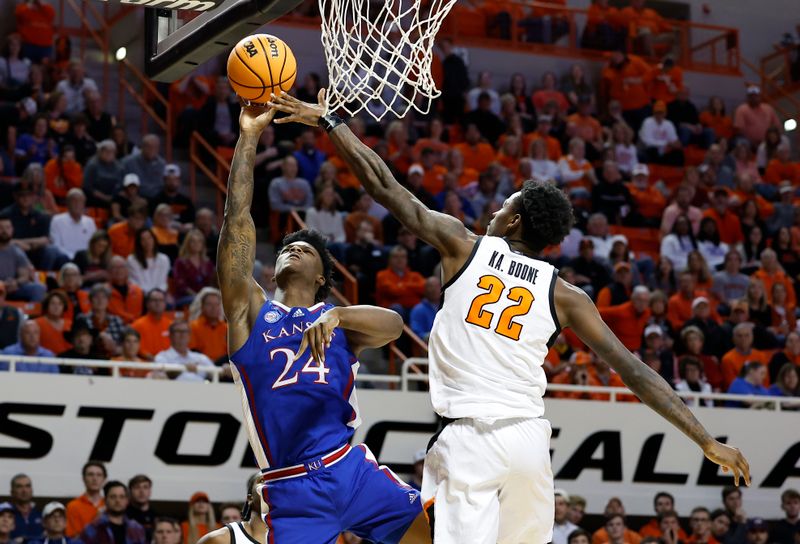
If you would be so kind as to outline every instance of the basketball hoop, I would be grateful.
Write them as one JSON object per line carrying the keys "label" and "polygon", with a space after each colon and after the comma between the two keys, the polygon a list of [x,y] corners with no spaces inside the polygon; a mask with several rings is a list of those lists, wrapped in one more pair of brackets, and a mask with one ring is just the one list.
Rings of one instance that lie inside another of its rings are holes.
{"label": "basketball hoop", "polygon": [[423,114],[429,113],[432,100],[441,95],[431,75],[432,51],[435,37],[444,19],[457,0],[319,0],[322,17],[322,38],[329,75],[328,105],[331,110],[343,109],[353,116],[364,109],[378,121],[390,112],[401,118],[412,108]]}

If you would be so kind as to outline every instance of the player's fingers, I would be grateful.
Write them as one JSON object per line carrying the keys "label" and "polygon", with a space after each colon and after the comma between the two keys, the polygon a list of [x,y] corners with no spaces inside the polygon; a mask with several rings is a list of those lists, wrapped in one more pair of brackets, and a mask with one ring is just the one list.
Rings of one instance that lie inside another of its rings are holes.
{"label": "player's fingers", "polygon": [[272,122],[277,112],[277,110],[273,108],[269,108],[266,113],[267,124],[268,123]]}
{"label": "player's fingers", "polygon": [[303,334],[302,339],[299,348],[293,360],[295,361],[300,357],[307,347],[308,343],[307,338],[308,331],[307,331]]}
{"label": "player's fingers", "polygon": [[732,468],[734,479],[735,486],[739,487],[739,482],[740,476],[738,468],[734,465]]}
{"label": "player's fingers", "polygon": [[746,459],[742,455],[741,460],[741,469],[742,473],[745,483],[749,488],[750,485],[750,469],[749,464]]}
{"label": "player's fingers", "polygon": [[314,333],[315,359],[318,363],[322,363],[324,360],[324,352],[322,338],[322,334],[321,327],[314,327]]}
{"label": "player's fingers", "polygon": [[319,105],[325,105],[326,89],[326,88],[322,87],[318,93],[318,101]]}

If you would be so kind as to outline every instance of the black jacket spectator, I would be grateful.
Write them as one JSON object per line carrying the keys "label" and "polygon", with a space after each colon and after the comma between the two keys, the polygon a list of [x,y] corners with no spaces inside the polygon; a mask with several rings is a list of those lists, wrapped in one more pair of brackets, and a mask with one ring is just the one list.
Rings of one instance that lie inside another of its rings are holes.
{"label": "black jacket spectator", "polygon": [[460,119],[464,112],[465,102],[464,94],[470,84],[468,72],[465,64],[461,57],[454,53],[452,42],[446,38],[440,41],[440,47],[442,54],[443,81],[442,90],[443,117],[446,123],[451,123]]}

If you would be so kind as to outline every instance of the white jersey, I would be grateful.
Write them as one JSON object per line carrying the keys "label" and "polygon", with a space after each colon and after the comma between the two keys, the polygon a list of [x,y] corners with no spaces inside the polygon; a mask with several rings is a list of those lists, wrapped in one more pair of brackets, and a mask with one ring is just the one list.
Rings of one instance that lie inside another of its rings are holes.
{"label": "white jersey", "polygon": [[258,544],[258,542],[246,532],[241,522],[235,522],[224,525],[228,530],[230,537],[230,544]]}
{"label": "white jersey", "polygon": [[543,398],[547,383],[542,364],[560,329],[555,311],[554,292],[557,270],[548,263],[528,257],[512,249],[504,238],[485,236],[478,239],[469,258],[461,269],[443,288],[443,303],[435,319],[429,339],[430,390],[434,410],[441,416],[453,419],[470,418],[488,421],[522,417],[541,417],[544,412]]}

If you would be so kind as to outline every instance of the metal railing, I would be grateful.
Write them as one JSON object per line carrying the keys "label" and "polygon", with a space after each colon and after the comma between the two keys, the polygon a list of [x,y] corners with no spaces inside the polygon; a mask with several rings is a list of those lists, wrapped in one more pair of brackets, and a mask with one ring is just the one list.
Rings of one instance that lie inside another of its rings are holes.
{"label": "metal railing", "polygon": [[[0,362],[8,363],[10,372],[26,372],[17,370],[16,365],[22,363],[37,365],[57,365],[61,367],[84,367],[110,370],[110,376],[92,376],[99,378],[127,378],[120,373],[121,370],[156,371],[175,373],[185,372],[186,367],[179,364],[170,364],[83,359],[70,359],[22,356],[0,354]],[[692,400],[697,407],[703,400],[720,401],[731,401],[757,403],[767,410],[782,411],[800,406],[800,399],[789,397],[746,395],[719,393],[684,392],[678,391],[677,395],[686,400]],[[398,385],[401,392],[409,392],[411,383],[428,383],[428,374],[423,372],[421,368],[428,365],[427,358],[406,358],[403,363],[400,375],[366,374],[359,374],[355,381],[388,384],[394,390]],[[547,392],[556,392],[601,393],[609,396],[609,402],[625,402],[619,400],[618,396],[629,396],[633,394],[628,388],[597,386],[587,386],[564,384],[548,384]],[[209,382],[218,383],[224,367],[199,367],[198,372],[205,373]]]}

